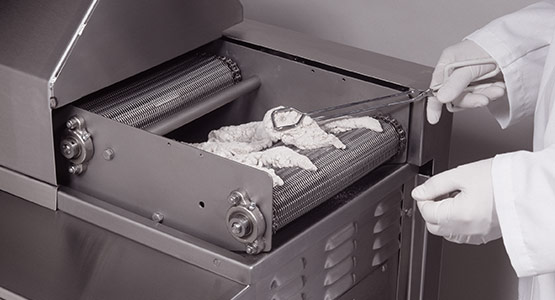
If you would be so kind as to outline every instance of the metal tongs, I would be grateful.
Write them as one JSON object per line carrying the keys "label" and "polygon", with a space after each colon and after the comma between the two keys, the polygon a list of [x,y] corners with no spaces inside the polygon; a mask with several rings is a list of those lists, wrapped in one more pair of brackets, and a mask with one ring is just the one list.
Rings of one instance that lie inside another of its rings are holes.
{"label": "metal tongs", "polygon": [[[444,81],[451,76],[454,71],[459,68],[468,67],[476,65],[481,65],[490,64],[495,65],[495,69],[473,80],[470,85],[463,90],[464,93],[470,93],[496,85],[495,77],[502,72],[496,62],[493,58],[489,57],[490,58],[484,58],[472,59],[456,62],[449,63],[443,66],[443,75]],[[454,102],[450,102],[445,104],[448,111],[453,112],[457,112],[465,109],[458,107]],[[430,88],[431,88],[435,94],[443,85],[443,83],[433,84]],[[489,81],[489,79],[493,79]]]}
{"label": "metal tongs", "polygon": [[[319,124],[342,118],[376,110],[416,102],[433,95],[434,92],[431,88],[423,91],[413,89],[403,92],[389,95],[381,97],[363,100],[320,109],[305,113],[291,107],[278,108],[271,113],[271,118],[273,126],[276,131],[283,131],[295,128],[300,125],[305,117],[309,116]],[[295,112],[299,117],[293,121],[285,121],[279,119],[280,115],[290,112]],[[370,103],[370,106],[363,106]],[[348,111],[339,113],[343,110]]]}

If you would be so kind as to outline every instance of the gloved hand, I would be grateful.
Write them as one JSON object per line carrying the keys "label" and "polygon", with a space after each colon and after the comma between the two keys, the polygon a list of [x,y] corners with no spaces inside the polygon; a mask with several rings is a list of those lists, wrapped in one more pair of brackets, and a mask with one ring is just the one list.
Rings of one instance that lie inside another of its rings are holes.
{"label": "gloved hand", "polygon": [[[453,106],[456,110],[486,106],[492,101],[504,95],[505,89],[505,85],[502,79],[495,79],[493,83],[477,87],[471,90],[466,90],[470,83],[498,73],[498,68],[492,57],[475,43],[469,40],[468,39],[449,47],[444,50],[434,70],[430,87],[438,90],[435,97],[429,97],[427,107],[427,119],[430,124],[436,124],[440,119],[443,104],[448,103],[453,104],[446,107],[453,112]],[[447,69],[454,66],[452,73]]]}
{"label": "gloved hand", "polygon": [[[432,177],[425,183],[415,188],[412,192],[412,196],[415,200],[430,233],[444,237],[451,242],[473,244],[481,244],[502,237],[496,211],[494,205],[491,171],[492,158],[460,166]],[[454,197],[450,197],[439,200],[434,200],[455,192],[459,192]]]}

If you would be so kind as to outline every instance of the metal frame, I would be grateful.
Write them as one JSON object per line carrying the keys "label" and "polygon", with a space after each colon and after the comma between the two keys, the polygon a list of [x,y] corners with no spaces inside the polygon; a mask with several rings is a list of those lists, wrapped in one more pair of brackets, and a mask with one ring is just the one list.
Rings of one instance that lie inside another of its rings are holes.
{"label": "metal frame", "polygon": [[[215,38],[214,32],[199,34],[199,44],[170,45],[145,61],[143,56],[128,60],[130,68],[121,68],[121,72],[109,72],[110,78],[98,81],[98,67],[93,73],[81,72],[88,69],[91,55],[98,58],[103,52],[94,50],[107,43],[94,38],[112,23],[95,18],[94,13],[103,11],[107,20],[122,12],[122,9],[107,9],[111,4],[95,11],[60,75],[55,92],[59,99],[47,97],[47,79],[60,57],[55,55],[35,65],[0,65],[0,77],[11,84],[0,90],[0,98],[8,99],[8,108],[2,114],[2,139],[14,142],[0,153],[0,180],[8,184],[0,187],[61,212],[48,214],[67,216],[66,212],[237,283],[240,290],[232,299],[250,299],[267,294],[268,283],[281,267],[297,266],[301,253],[312,253],[314,240],[308,238],[328,235],[358,211],[366,196],[378,200],[404,185],[403,203],[402,248],[399,261],[393,260],[389,266],[395,266],[380,273],[380,268],[353,281],[359,283],[341,297],[363,297],[363,284],[388,277],[400,284],[394,288],[398,299],[437,299],[441,239],[432,238],[426,232],[421,218],[407,218],[413,201],[407,196],[419,172],[430,175],[446,168],[451,119],[447,113],[439,125],[431,126],[424,121],[425,105],[422,102],[392,111],[410,131],[408,152],[395,162],[403,164],[390,173],[371,172],[368,178],[376,181],[344,205],[321,214],[316,211],[292,224],[292,230],[284,229],[276,237],[273,252],[252,257],[238,254],[181,232],[187,231],[202,237],[206,229],[230,249],[243,249],[243,245],[223,237],[228,237],[226,227],[196,228],[194,221],[183,227],[178,213],[172,215],[171,207],[179,210],[179,200],[184,198],[195,204],[198,194],[209,195],[212,201],[223,201],[232,190],[246,188],[266,215],[271,215],[271,185],[268,176],[260,176],[262,172],[205,154],[172,140],[173,135],[187,134],[196,128],[205,128],[260,118],[261,114],[281,99],[300,105],[299,109],[309,110],[317,104],[325,106],[341,95],[345,97],[341,101],[368,98],[369,92],[376,96],[408,88],[425,89],[432,69],[419,65],[313,38],[255,22],[244,22],[225,32],[225,42],[215,42],[206,48],[215,47],[228,56],[258,54],[251,60],[242,60],[247,75],[260,75],[261,89],[169,135],[170,139],[128,127],[72,107],[55,111],[54,119],[50,110],[74,101],[79,97],[169,59]],[[59,134],[65,122],[73,114],[84,115],[98,150],[85,173],[69,178],[58,152]],[[302,100],[303,95],[280,88],[288,82],[302,80],[320,103]],[[73,33],[82,20],[87,1],[79,2],[75,16],[67,20],[68,32]],[[114,61],[130,52],[126,48],[112,49],[116,58],[97,65],[111,68]],[[171,177],[182,176],[184,181],[200,182],[192,186],[197,189],[212,189],[205,194],[179,185],[179,180]],[[224,219],[228,204],[216,204],[218,208],[211,216]],[[158,197],[171,204],[168,211],[159,212],[156,203]],[[67,45],[62,39],[59,45],[49,45],[55,53],[61,54]],[[158,40],[155,33],[138,44],[159,47],[149,40]],[[151,154],[172,157],[181,162],[170,166],[167,161]],[[102,175],[110,174],[122,180],[118,187]],[[161,224],[150,219],[155,213],[167,214]],[[318,89],[316,77],[326,78],[330,84]],[[110,148],[114,153],[107,159],[98,154]],[[252,105],[258,97],[269,99],[263,105]],[[133,44],[128,38],[115,43],[123,46]],[[233,9],[229,20],[238,21],[239,15]],[[203,224],[203,215],[187,214]],[[158,186],[164,176],[172,184]],[[207,184],[218,175],[216,188]],[[58,178],[54,174],[54,158],[56,154]],[[57,190],[58,181],[70,187]],[[147,184],[157,183],[151,195]],[[136,164],[137,159],[149,158],[144,164]],[[72,227],[87,223],[71,221]],[[293,258],[297,259],[292,265],[283,263]],[[274,236],[264,236],[272,244]],[[90,196],[94,195],[113,204],[105,202]],[[218,173],[203,171],[207,167]],[[296,75],[286,79],[287,72]],[[156,28],[167,29],[166,23]],[[280,79],[280,84],[267,84]],[[138,177],[130,180],[128,173]],[[40,197],[45,193],[47,201]]]}
{"label": "metal frame", "polygon": [[[323,276],[331,271],[323,269],[325,257],[321,255],[335,235],[343,233],[342,228],[351,223],[356,229],[352,238],[362,245],[353,257],[357,257],[357,267],[352,269],[355,280],[348,288],[360,286],[347,294],[362,293],[365,281],[389,283],[381,288],[381,293],[396,295],[397,286],[389,284],[396,282],[398,272],[397,256],[389,258],[377,255],[372,262],[372,253],[359,252],[369,248],[362,244],[375,242],[373,237],[365,242],[365,238],[370,237],[379,219],[367,218],[367,214],[374,215],[374,211],[385,211],[394,207],[381,199],[398,198],[399,204],[405,196],[398,190],[414,181],[417,169],[409,165],[386,165],[353,185],[346,194],[357,196],[345,199],[340,194],[326,207],[311,213],[279,233],[281,240],[270,253],[254,256],[242,255],[229,251],[152,221],[91,197],[66,188],[61,189],[59,193],[59,209],[65,212],[119,234],[179,259],[247,286],[246,290],[242,292],[245,296],[234,299],[252,299],[253,294],[258,299],[272,292],[273,281],[282,276],[303,276],[303,284],[297,288],[308,295],[321,295],[327,288],[316,283],[324,282]],[[415,243],[410,236],[404,236],[401,242],[403,247]],[[397,213],[397,220],[401,219],[400,208],[394,209]],[[411,215],[405,214],[403,220],[412,220]],[[405,274],[406,264],[398,270]],[[297,267],[293,267],[305,259],[308,261]]]}
{"label": "metal frame", "polygon": [[[272,198],[272,183],[270,177],[264,172],[195,148],[189,145],[128,126],[75,107],[71,107],[57,115],[61,120],[68,119],[72,116],[79,116],[85,120],[95,148],[95,153],[89,162],[86,171],[78,175],[64,173],[61,182],[71,188],[88,194],[148,218],[158,214],[163,216],[163,224],[233,250],[245,250],[245,246],[233,238],[228,232],[225,216],[231,205],[227,200],[230,193],[239,188],[246,190],[266,218],[266,230],[263,235],[266,244],[265,251],[271,249],[271,233]],[[101,154],[108,149],[113,150],[113,158],[107,159]],[[63,159],[59,159],[60,170],[71,168]]]}
{"label": "metal frame", "polygon": [[13,171],[2,167],[0,167],[0,191],[4,191],[23,198],[29,201],[52,210],[57,210],[57,187],[37,180]]}

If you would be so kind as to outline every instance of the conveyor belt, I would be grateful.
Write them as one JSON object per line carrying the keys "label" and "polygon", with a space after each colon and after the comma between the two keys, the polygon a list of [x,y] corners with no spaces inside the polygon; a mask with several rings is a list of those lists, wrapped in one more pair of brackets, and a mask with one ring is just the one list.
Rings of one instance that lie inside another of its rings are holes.
{"label": "conveyor belt", "polygon": [[343,133],[337,135],[348,148],[344,150],[339,150],[332,147],[300,151],[298,152],[309,157],[314,164],[318,167],[318,171],[314,172],[298,168],[285,168],[276,170],[276,174],[284,180],[284,185],[275,187],[273,191],[273,229],[274,233],[289,223],[322,203],[394,156],[404,148],[405,142],[404,132],[394,119],[387,117],[381,117],[381,123],[384,130],[380,133],[365,129],[358,129]]}
{"label": "conveyor belt", "polygon": [[[78,106],[89,111],[134,127],[146,128],[192,105],[233,85],[242,79],[240,71],[232,60],[223,57],[200,54],[191,54],[179,61],[147,72],[86,97],[79,102]],[[318,168],[316,172],[309,171],[298,168],[287,168],[275,170],[284,181],[284,185],[273,189],[273,228],[274,232],[314,208],[392,157],[404,146],[404,133],[395,120],[382,116],[381,121],[384,131],[379,133],[364,129],[354,130],[337,135],[348,148],[342,151],[331,147],[312,150],[299,151],[302,155],[307,155]]]}
{"label": "conveyor belt", "polygon": [[169,66],[164,66],[141,75],[91,95],[80,101],[78,107],[134,127],[145,128],[183,109],[223,90],[233,85],[241,79],[240,71],[232,60],[224,57],[198,54],[192,54]]}

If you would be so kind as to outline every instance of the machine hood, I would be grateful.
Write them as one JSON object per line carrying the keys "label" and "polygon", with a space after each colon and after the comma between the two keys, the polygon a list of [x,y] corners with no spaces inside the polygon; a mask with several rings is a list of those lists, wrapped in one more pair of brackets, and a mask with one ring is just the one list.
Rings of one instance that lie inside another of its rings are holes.
{"label": "machine hood", "polygon": [[104,0],[64,0],[18,1],[12,0],[0,3],[0,38],[3,42],[3,46],[0,50],[0,63],[8,70],[25,73],[48,81],[49,91],[49,98],[56,97],[56,107],[62,106],[90,93],[145,70],[221,37],[222,31],[242,20],[242,8],[238,0],[190,0],[186,1],[172,0],[163,1],[129,0],[108,1]]}

